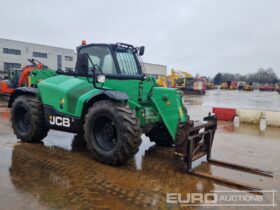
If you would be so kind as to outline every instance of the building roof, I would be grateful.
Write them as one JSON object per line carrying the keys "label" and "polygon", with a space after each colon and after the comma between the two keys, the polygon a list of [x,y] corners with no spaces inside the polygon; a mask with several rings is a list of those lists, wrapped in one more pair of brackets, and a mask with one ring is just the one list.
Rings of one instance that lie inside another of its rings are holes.
{"label": "building roof", "polygon": [[3,40],[7,41],[16,42],[24,44],[28,44],[31,45],[29,44],[34,45],[43,46],[53,48],[68,50],[70,50],[74,51],[74,49],[59,47],[52,46],[43,44],[40,44],[28,42],[13,40],[4,38],[0,38],[0,41]]}

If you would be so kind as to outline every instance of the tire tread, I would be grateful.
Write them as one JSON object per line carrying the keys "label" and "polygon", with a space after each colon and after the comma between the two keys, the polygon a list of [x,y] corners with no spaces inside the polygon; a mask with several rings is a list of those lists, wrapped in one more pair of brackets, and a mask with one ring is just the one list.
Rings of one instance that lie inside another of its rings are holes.
{"label": "tire tread", "polygon": [[[141,131],[140,123],[134,112],[127,104],[123,104],[118,102],[114,102],[109,100],[103,100],[99,101],[92,105],[85,117],[84,129],[85,133],[84,137],[87,142],[87,147],[91,152],[94,158],[103,163],[111,165],[119,165],[125,163],[129,159],[133,157],[138,151],[142,140],[141,139],[142,129]],[[101,107],[107,107],[107,108],[115,111],[116,116],[119,121],[122,132],[119,134],[119,138],[123,141],[121,146],[118,150],[114,151],[114,153],[111,158],[106,157],[98,152],[91,143],[88,137],[90,132],[88,128],[90,128],[90,119],[94,114],[96,109]]]}

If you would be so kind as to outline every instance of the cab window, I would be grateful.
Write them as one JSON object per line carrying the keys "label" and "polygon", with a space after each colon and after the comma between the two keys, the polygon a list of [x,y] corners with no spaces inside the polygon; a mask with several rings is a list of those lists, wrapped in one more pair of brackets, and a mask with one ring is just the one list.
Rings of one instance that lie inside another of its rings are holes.
{"label": "cab window", "polygon": [[[92,64],[96,65],[101,69],[104,74],[117,74],[116,67],[111,53],[108,47],[104,46],[87,46],[89,47],[82,48],[80,51],[80,53],[87,53],[91,59],[92,62],[89,61],[89,69],[92,69]],[[90,75],[93,72],[89,72]]]}

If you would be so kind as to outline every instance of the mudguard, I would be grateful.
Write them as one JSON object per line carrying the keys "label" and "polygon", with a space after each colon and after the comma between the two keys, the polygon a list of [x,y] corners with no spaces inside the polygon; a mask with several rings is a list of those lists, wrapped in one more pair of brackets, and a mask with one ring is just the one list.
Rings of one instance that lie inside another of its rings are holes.
{"label": "mudguard", "polygon": [[99,94],[94,95],[87,100],[86,102],[88,102],[95,98],[99,96],[104,95],[111,99],[116,100],[128,100],[129,98],[129,97],[126,93],[117,91],[107,90],[103,90],[98,93]]}
{"label": "mudguard", "polygon": [[14,101],[18,96],[23,95],[32,95],[36,96],[38,92],[38,89],[37,88],[27,87],[20,87],[16,89],[15,90],[10,96],[8,104],[8,107],[11,108]]}

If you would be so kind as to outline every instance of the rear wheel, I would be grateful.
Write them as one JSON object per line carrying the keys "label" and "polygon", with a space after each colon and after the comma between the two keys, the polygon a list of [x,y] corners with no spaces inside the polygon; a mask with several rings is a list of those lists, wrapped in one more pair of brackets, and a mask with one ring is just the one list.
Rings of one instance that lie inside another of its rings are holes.
{"label": "rear wheel", "polygon": [[134,111],[130,109],[128,105],[123,104],[107,100],[97,102],[90,108],[85,118],[84,130],[85,134],[84,136],[87,143],[87,146],[90,152],[93,154],[94,158],[101,162],[112,165],[117,165],[121,164],[125,162],[132,157],[138,152],[139,147],[141,143],[141,129],[137,118]]}
{"label": "rear wheel", "polygon": [[11,119],[12,127],[17,138],[24,142],[39,142],[46,137],[49,130],[45,123],[43,106],[37,98],[30,96],[25,95],[20,97],[16,98],[12,106],[11,113]]}
{"label": "rear wheel", "polygon": [[150,138],[150,141],[155,142],[156,145],[164,147],[172,147],[174,144],[174,142],[165,125],[161,124],[156,124],[152,129],[152,130],[145,134]]}

